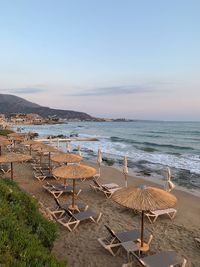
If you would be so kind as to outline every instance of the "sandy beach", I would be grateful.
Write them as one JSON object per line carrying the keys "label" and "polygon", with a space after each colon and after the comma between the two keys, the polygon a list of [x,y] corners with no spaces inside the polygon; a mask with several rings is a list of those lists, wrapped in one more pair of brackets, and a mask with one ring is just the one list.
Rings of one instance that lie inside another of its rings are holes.
{"label": "sandy beach", "polygon": [[[112,199],[107,199],[101,191],[97,193],[88,186],[93,181],[89,180],[84,182],[78,182],[76,186],[83,190],[78,199],[90,206],[88,207],[98,213],[102,211],[103,215],[98,224],[87,222],[81,223],[75,231],[71,232],[59,225],[59,229],[58,236],[54,245],[53,252],[57,257],[68,260],[69,266],[74,267],[99,267],[120,266],[127,261],[125,252],[119,255],[114,257],[101,247],[96,238],[107,236],[107,231],[104,225],[106,224],[116,231],[136,228],[140,228],[140,217],[131,210],[122,207],[112,201]],[[173,221],[164,216],[158,218],[158,220],[152,225],[145,219],[145,229],[147,229],[154,235],[150,250],[151,254],[161,250],[174,250],[188,260],[188,266],[196,267],[200,266],[200,256],[199,249],[195,246],[194,238],[200,236],[200,213],[199,198],[185,192],[174,190],[173,192],[176,196],[178,200],[177,207],[178,213]],[[30,163],[15,164],[15,181],[19,184],[21,188],[33,195],[47,207],[53,206],[54,202],[52,196],[41,187],[47,181],[40,182],[34,178],[32,168]],[[111,167],[102,166],[101,171],[101,175],[100,182],[105,183],[114,182],[124,187],[124,178],[121,172]],[[128,185],[133,184],[137,186],[141,184],[146,184],[155,186],[159,186],[148,181],[128,175]],[[71,201],[71,196],[60,197],[60,202]],[[89,162],[84,162],[86,163],[97,168],[96,164]]]}

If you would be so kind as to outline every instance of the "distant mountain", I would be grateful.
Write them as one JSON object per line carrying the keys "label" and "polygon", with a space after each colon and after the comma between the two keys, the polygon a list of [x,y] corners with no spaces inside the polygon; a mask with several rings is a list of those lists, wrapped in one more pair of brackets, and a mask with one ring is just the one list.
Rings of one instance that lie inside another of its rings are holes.
{"label": "distant mountain", "polygon": [[28,101],[22,98],[12,95],[4,94],[0,94],[0,113],[5,113],[3,114],[9,115],[13,113],[26,113],[24,114],[31,113],[36,113],[44,117],[52,116],[56,116],[60,118],[72,119],[89,120],[95,120],[97,119],[91,116],[86,113],[69,110],[52,109],[48,107],[44,107],[34,103]]}

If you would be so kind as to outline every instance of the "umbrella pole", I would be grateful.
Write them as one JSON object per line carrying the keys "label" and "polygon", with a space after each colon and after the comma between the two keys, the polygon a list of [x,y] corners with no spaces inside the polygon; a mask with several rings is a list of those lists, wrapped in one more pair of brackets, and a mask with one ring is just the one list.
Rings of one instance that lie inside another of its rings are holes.
{"label": "umbrella pole", "polygon": [[143,247],[144,239],[143,234],[144,236],[144,211],[142,210],[141,224],[141,247]]}
{"label": "umbrella pole", "polygon": [[51,172],[51,152],[49,152],[49,175]]}
{"label": "umbrella pole", "polygon": [[42,151],[40,154],[40,167],[42,163]]}
{"label": "umbrella pole", "polygon": [[73,191],[72,204],[72,208],[74,211],[75,201],[75,179],[73,179]]}
{"label": "umbrella pole", "polygon": [[99,178],[100,176],[100,162],[99,164]]}
{"label": "umbrella pole", "polygon": [[11,162],[11,178],[13,181],[13,162]]}
{"label": "umbrella pole", "polygon": [[31,156],[32,152],[32,145],[30,145],[29,149],[29,153]]}
{"label": "umbrella pole", "polygon": [[125,187],[127,187],[127,177],[125,173]]}

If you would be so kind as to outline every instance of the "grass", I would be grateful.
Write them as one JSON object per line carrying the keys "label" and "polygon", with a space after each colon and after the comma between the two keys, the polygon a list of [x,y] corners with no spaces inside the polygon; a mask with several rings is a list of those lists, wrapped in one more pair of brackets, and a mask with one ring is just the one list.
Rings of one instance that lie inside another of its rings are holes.
{"label": "grass", "polygon": [[27,267],[25,266],[34,267],[62,267],[67,266],[66,262],[58,260],[51,252],[56,235],[57,230],[54,222],[49,221],[42,216],[38,210],[38,205],[37,201],[26,193],[20,190],[16,183],[7,179],[0,178],[0,265],[7,267],[11,266],[14,267]]}

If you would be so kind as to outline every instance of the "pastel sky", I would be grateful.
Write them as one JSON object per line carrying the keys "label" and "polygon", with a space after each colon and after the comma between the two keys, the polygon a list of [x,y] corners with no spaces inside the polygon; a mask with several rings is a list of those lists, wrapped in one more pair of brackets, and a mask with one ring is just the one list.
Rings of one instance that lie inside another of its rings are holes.
{"label": "pastel sky", "polygon": [[0,93],[13,94],[42,105],[50,107],[83,111],[95,116],[104,117],[123,117],[137,119],[187,120],[200,120],[200,0],[195,0],[96,0],[9,0],[5,1],[0,0]]}

